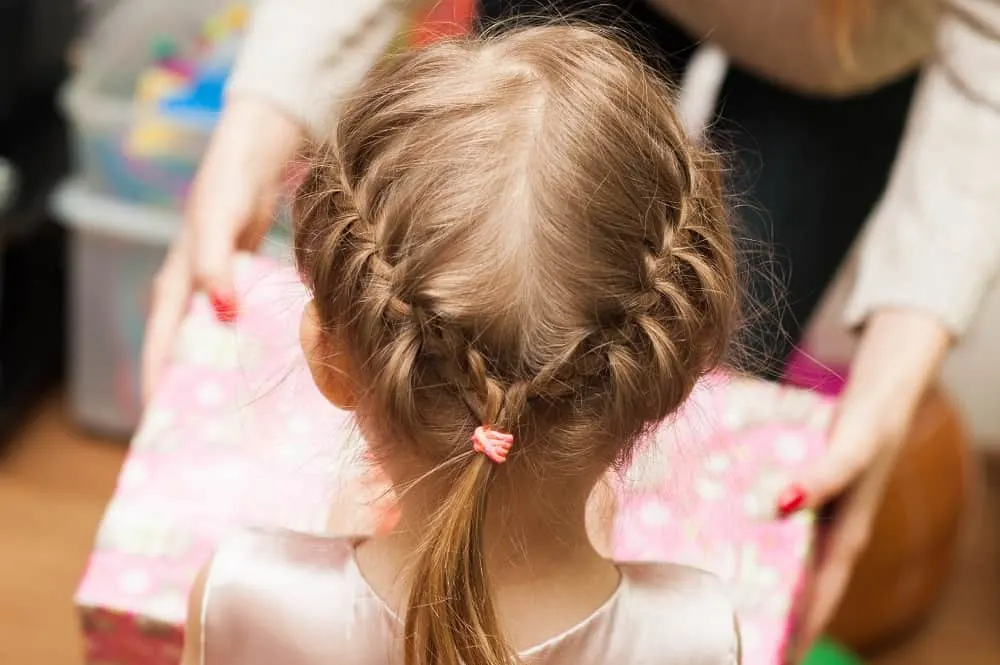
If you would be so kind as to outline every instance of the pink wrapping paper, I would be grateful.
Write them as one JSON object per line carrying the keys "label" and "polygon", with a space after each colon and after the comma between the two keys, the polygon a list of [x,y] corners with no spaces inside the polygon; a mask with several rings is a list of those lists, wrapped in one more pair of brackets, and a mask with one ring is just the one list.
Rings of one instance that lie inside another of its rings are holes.
{"label": "pink wrapping paper", "polygon": [[[389,504],[376,502],[383,488],[363,461],[363,446],[346,416],[325,402],[312,383],[297,344],[298,321],[306,294],[293,273],[260,260],[241,259],[235,280],[243,304],[235,326],[216,324],[206,302],[198,299],[183,329],[177,355],[135,437],[77,595],[90,665],[175,665],[179,660],[187,593],[196,574],[221,538],[243,526],[277,526],[313,532],[365,532],[388,519]],[[617,558],[677,560],[715,571],[730,585],[743,630],[744,665],[778,665],[787,638],[793,605],[801,586],[811,545],[811,521],[805,515],[780,524],[763,518],[788,472],[805,463],[820,449],[829,410],[821,397],[772,385],[717,376],[700,386],[681,415],[662,429],[621,479],[612,548]]]}

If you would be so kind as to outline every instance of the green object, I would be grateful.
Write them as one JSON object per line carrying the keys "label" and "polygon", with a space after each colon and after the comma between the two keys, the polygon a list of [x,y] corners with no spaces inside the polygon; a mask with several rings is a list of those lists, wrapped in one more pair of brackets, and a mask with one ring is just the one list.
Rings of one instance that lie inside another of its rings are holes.
{"label": "green object", "polygon": [[175,56],[178,50],[176,42],[168,36],[160,36],[155,38],[151,46],[151,53],[157,62],[161,62],[169,59]]}
{"label": "green object", "polygon": [[826,639],[821,639],[811,650],[804,661],[802,665],[863,665],[861,660],[856,657],[845,649]]}

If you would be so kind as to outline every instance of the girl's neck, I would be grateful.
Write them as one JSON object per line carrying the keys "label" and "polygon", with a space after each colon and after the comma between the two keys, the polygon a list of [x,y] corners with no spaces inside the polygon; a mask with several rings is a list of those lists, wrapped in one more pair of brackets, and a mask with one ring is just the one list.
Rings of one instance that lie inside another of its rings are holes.
{"label": "girl's neck", "polygon": [[[609,598],[619,584],[619,573],[613,564],[599,555],[588,537],[586,515],[589,486],[559,488],[557,493],[549,486],[543,502],[531,488],[498,487],[490,497],[484,528],[483,550],[498,612],[514,645],[522,649],[543,641],[581,621]],[[412,487],[400,497],[401,519],[392,534],[365,542],[358,549],[358,561],[363,573],[375,590],[401,615],[405,610],[409,589],[405,574],[441,494],[428,485]]]}
{"label": "girl's neck", "polygon": [[[483,550],[488,568],[496,584],[502,584],[507,577],[513,576],[519,580],[537,576],[549,576],[569,563],[600,560],[587,534],[586,510],[593,483],[585,481],[561,484],[554,488],[550,482],[543,485],[513,484],[497,481],[491,489],[485,517]],[[436,487],[430,482],[422,482],[400,494],[400,520],[394,535],[400,542],[418,542],[447,488]]]}

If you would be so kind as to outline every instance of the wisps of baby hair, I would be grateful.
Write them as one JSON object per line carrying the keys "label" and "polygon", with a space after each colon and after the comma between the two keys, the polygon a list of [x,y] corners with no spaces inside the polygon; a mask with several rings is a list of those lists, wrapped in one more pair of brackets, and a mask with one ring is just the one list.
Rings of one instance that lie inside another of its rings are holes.
{"label": "wisps of baby hair", "polygon": [[[326,332],[345,343],[359,392],[359,417],[384,434],[377,455],[404,454],[422,460],[447,478],[448,491],[429,523],[412,579],[406,622],[406,665],[504,665],[518,662],[495,612],[481,544],[490,490],[499,480],[573,478],[627,460],[637,439],[679,407],[700,377],[721,360],[738,314],[737,278],[718,162],[712,154],[686,139],[666,85],[618,41],[589,28],[563,25],[513,30],[497,36],[448,41],[390,59],[374,71],[343,109],[336,135],[314,155],[296,205],[296,257]],[[480,426],[509,436],[514,443],[503,466],[473,451],[470,441]]]}

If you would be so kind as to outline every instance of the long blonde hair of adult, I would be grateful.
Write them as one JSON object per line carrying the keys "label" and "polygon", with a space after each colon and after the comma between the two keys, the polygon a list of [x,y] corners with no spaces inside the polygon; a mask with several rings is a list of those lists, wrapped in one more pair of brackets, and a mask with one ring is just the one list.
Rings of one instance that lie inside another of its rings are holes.
{"label": "long blonde hair of adult", "polygon": [[871,10],[871,0],[822,0],[821,8],[822,16],[822,27],[833,37],[838,56],[842,62],[850,64],[853,60],[852,40],[857,29],[869,18]]}
{"label": "long blonde hair of adult", "polygon": [[[689,142],[673,109],[671,90],[627,48],[590,28],[550,26],[511,31],[498,36],[447,41],[389,59],[374,71],[345,105],[335,135],[314,155],[296,206],[296,257],[326,332],[346,344],[359,394],[358,419],[378,459],[417,459],[432,469],[442,495],[414,556],[405,626],[406,665],[508,665],[519,661],[497,615],[483,549],[484,526],[492,489],[530,479],[542,482],[592,476],[627,458],[638,438],[681,405],[699,377],[722,358],[738,312],[733,244],[722,193],[722,171],[712,153]],[[511,433],[516,440],[507,462],[499,466],[471,450],[470,435],[481,424]]]}

